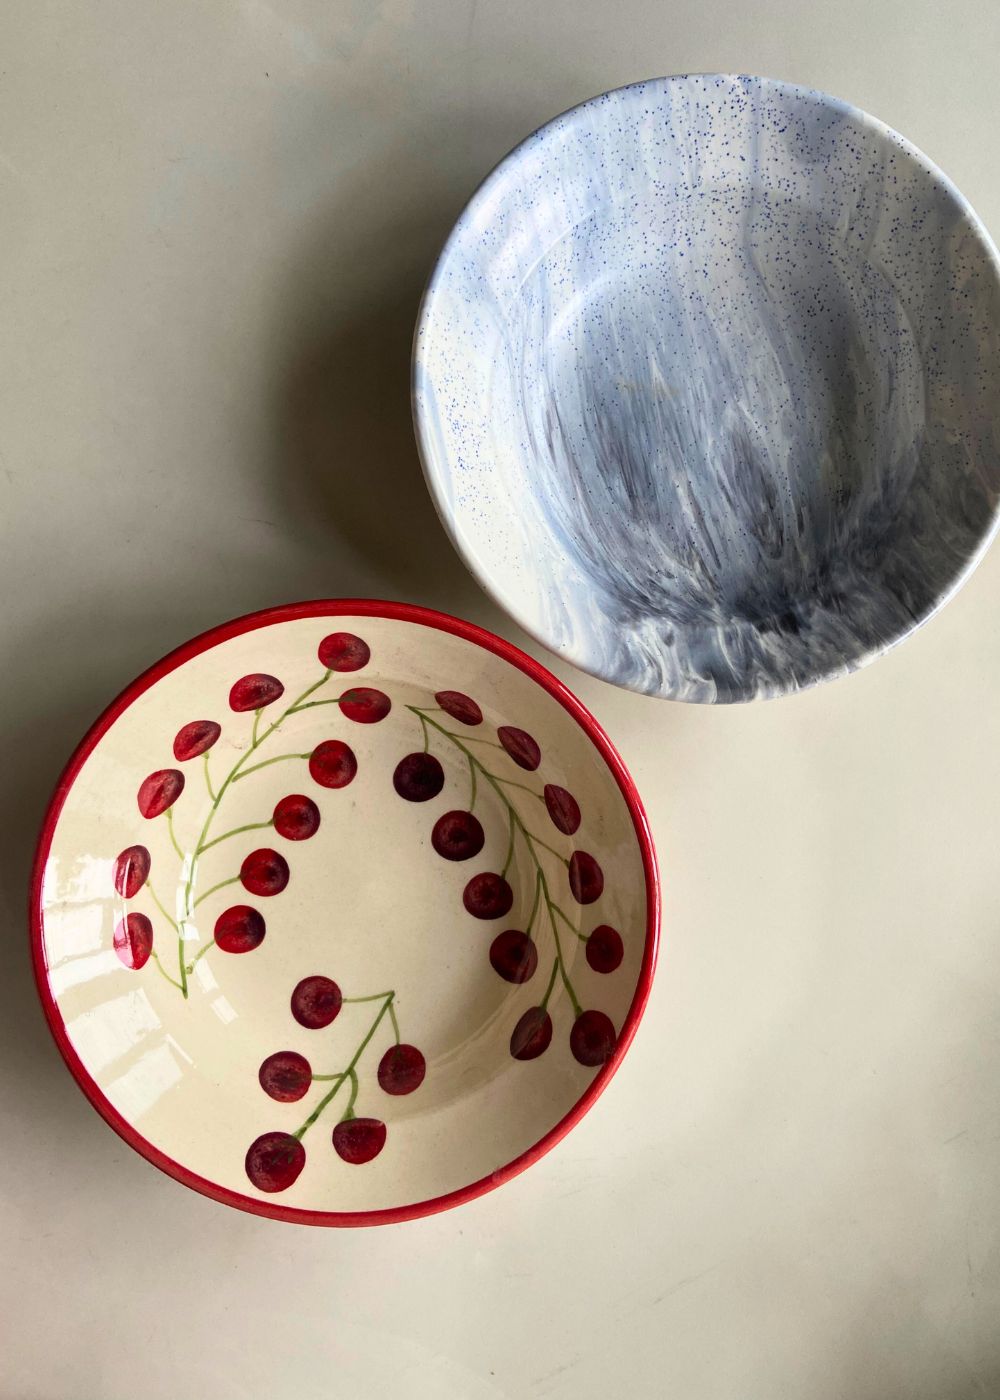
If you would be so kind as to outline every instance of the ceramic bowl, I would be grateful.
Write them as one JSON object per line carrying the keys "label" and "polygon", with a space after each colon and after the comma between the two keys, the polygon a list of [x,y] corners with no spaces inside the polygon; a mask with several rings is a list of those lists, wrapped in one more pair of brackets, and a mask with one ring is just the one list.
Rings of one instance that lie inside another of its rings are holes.
{"label": "ceramic bowl", "polygon": [[443,521],[475,576],[530,634],[574,664],[615,683],[653,694],[694,701],[741,701],[790,691],[863,665],[925,620],[966,578],[994,531],[1000,487],[1000,281],[997,250],[966,201],[926,157],[884,124],[829,96],[764,79],[708,75],[650,81],[605,94],[555,119],[510,154],[476,192],[446,244],[425,295],[416,330],[413,383],[416,430],[427,477]]}
{"label": "ceramic bowl", "polygon": [[90,1100],[130,1145],[180,1181],[232,1206],[301,1223],[366,1224],[409,1218],[456,1204],[505,1181],[549,1149],[593,1103],[623,1058],[648,994],[656,950],[658,907],[654,852],[640,802],[620,759],[593,718],[556,678],[514,647],[472,625],[416,607],[357,601],[308,603],[256,614],[215,629],[174,652],[133,683],[93,727],[71,761],[49,809],[37,857],[32,901],[35,971],[47,1016],[63,1055]]}

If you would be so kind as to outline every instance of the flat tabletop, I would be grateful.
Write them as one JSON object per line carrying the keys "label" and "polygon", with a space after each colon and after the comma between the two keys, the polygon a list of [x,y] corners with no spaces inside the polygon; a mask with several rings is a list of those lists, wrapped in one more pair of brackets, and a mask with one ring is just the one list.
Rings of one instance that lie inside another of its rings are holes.
{"label": "flat tabletop", "polygon": [[[1000,800],[1000,549],[934,621],[865,672],[789,699],[737,707],[684,706],[629,694],[572,671],[531,642],[481,594],[446,540],[421,480],[410,419],[407,364],[418,298],[441,241],[484,172],[537,124],[595,92],[661,72],[755,72],[830,91],[888,121],[943,167],[997,235],[1000,8],[968,0],[830,4],[547,0],[241,1],[144,5],[38,0],[9,6],[0,22],[0,207],[3,763],[1,869],[6,949],[0,986],[0,1124],[7,1165],[0,1194],[0,1395],[5,1400],[320,1400],[389,1395],[412,1400],[619,1396],[703,1400],[966,1400],[1000,1395],[1000,896],[996,879]],[[653,995],[631,1052],[599,1104],[550,1155],[503,1189],[435,1218],[376,1230],[328,1231],[278,1224],[219,1206],[158,1173],[108,1130],[72,1081],[45,1027],[29,971],[25,900],[32,848],[47,797],[77,738],[127,681],[169,649],[220,620],[275,603],[320,596],[372,596],[424,603],[481,623],[540,657],[592,708],[629,765],[650,813],[664,881],[664,941]]]}

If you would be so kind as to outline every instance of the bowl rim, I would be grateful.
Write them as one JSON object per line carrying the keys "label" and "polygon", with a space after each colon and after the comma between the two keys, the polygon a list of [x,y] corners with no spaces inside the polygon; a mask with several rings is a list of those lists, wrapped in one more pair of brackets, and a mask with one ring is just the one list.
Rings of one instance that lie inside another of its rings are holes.
{"label": "bowl rim", "polygon": [[753,84],[791,94],[851,116],[896,145],[938,184],[968,223],[1000,286],[1000,250],[980,216],[956,184],[923,150],[883,120],[851,102],[822,90],[765,75],[705,70],[648,76],[589,96],[553,116],[528,133],[498,159],[470,193],[437,254],[419,302],[411,345],[411,414],[422,471],[440,522],[464,566],[488,596],[534,641],[581,671],[622,689],[680,703],[731,704],[796,696],[823,683],[859,672],[921,629],[959,592],[982,561],[1000,529],[1000,494],[978,543],[931,605],[896,635],[815,672],[805,682],[782,683],[763,692],[714,698],[690,697],[626,682],[580,659],[577,647],[556,644],[521,604],[514,601],[493,583],[474,552],[462,542],[443,484],[431,465],[430,437],[424,423],[418,384],[424,361],[419,344],[429,321],[431,303],[451,254],[468,219],[489,187],[517,162],[525,148],[559,124],[602,101],[642,89],[659,88],[695,80]]}
{"label": "bowl rim", "polygon": [[[87,731],[63,769],[46,808],[34,856],[29,894],[29,931],[34,978],[48,1026],[71,1073],[94,1108],[129,1146],[166,1174],[203,1195],[251,1214],[298,1224],[345,1227],[391,1224],[425,1217],[475,1199],[514,1178],[552,1149],[593,1106],[619,1067],[633,1039],[649,998],[658,952],[661,905],[658,866],[649,823],[633,778],[601,725],[568,687],[536,660],[506,640],[473,623],[423,606],[375,599],[319,599],[261,609],[214,626],[167,653],[124,688]],[[535,1144],[489,1174],[455,1190],[417,1202],[372,1210],[343,1212],[306,1209],[252,1197],[202,1177],[150,1142],[108,1099],[87,1070],[73,1046],[49,982],[45,958],[43,892],[45,870],[60,815],[84,763],[119,718],[148,689],[183,664],[227,640],[278,623],[313,617],[371,616],[429,627],[458,637],[480,647],[520,670],[554,698],[584,731],[605,762],[628,808],[641,856],[646,893],[646,917],[643,953],[635,990],[613,1053],[569,1110]]]}

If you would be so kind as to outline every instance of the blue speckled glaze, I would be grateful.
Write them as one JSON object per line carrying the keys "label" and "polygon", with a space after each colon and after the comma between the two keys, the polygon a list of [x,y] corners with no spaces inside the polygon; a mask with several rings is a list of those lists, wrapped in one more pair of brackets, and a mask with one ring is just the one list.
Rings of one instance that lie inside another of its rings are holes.
{"label": "blue speckled glaze", "polygon": [[1000,266],[996,249],[966,202],[926,157],[878,121],[822,94],[763,79],[707,75],[654,80],[605,94],[561,116],[524,142],[485,181],[461,216],[428,286],[415,335],[413,393],[418,439],[432,494],[457,546],[483,585],[534,637],[587,671],[636,690],[692,701],[740,701],[787,692],[860,666],[923,622],[969,573],[992,534],[1000,495]]}

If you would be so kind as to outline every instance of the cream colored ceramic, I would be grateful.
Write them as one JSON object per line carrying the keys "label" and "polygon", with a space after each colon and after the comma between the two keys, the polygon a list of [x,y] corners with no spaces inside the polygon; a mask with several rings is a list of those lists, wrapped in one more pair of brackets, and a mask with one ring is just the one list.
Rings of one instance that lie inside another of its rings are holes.
{"label": "cream colored ceramic", "polygon": [[281,609],[229,624],[177,651],[134,684],[85,739],[54,798],[37,859],[35,961],[47,1014],[69,1064],[98,1109],[139,1151],[186,1183],[237,1206],[290,1219],[331,1224],[392,1220],[444,1207],[489,1188],[534,1160],[589,1106],[620,1061],[646,1000],[655,952],[657,906],[652,848],[636,793],[611,746],[583,707],[544,669],[499,639],[441,615],[386,603],[317,603]]}

